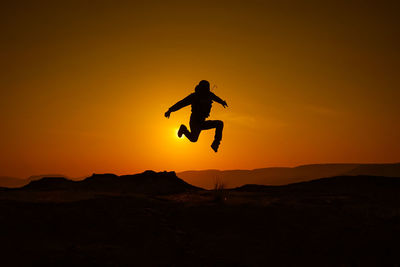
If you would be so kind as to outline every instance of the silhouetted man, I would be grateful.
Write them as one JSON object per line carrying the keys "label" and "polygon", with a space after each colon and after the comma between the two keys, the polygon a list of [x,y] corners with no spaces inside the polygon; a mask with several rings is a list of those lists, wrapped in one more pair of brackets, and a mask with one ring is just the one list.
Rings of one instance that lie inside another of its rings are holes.
{"label": "silhouetted man", "polygon": [[178,110],[186,106],[191,105],[192,111],[189,124],[191,132],[188,130],[186,126],[182,124],[179,129],[178,134],[179,138],[184,134],[192,143],[197,141],[201,131],[216,128],[214,140],[211,146],[214,151],[217,152],[222,138],[223,122],[219,120],[205,120],[209,117],[213,101],[220,103],[224,108],[228,106],[227,103],[210,91],[210,85],[208,81],[202,80],[195,88],[195,92],[191,94],[171,107],[169,109],[165,114],[166,119],[170,117],[170,113]]}

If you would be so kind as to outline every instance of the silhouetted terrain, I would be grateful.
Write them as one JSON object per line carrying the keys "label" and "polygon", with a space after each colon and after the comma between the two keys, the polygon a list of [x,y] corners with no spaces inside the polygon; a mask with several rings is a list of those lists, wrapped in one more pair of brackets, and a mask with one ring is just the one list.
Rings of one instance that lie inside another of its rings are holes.
{"label": "silhouetted terrain", "polygon": [[[185,171],[176,174],[181,178],[193,185],[203,188],[212,189],[217,178],[230,188],[237,187],[246,184],[275,185],[281,185],[327,177],[346,175],[364,175],[394,177],[400,177],[400,163],[394,164],[320,164],[304,165],[292,168],[284,167],[279,167],[263,168],[251,170],[225,170],[227,171],[215,170]],[[47,177],[63,177],[63,175],[47,174],[49,175],[40,175],[32,176],[26,179],[13,178],[0,176],[0,187],[8,187],[13,188],[25,185],[32,181]],[[76,181],[85,180],[84,176],[79,178],[67,178]]]}
{"label": "silhouetted terrain", "polygon": [[50,190],[57,190],[77,192],[85,192],[114,193],[122,194],[124,193],[151,194],[155,195],[179,193],[190,190],[197,190],[200,189],[191,185],[178,178],[174,172],[164,172],[158,173],[151,171],[147,171],[140,174],[119,176],[112,174],[95,174],[81,181],[72,181],[65,178],[58,177],[47,177],[40,180],[33,181],[19,190],[45,191]]}
{"label": "silhouetted terrain", "polygon": [[225,170],[227,171],[213,170],[187,171],[176,174],[189,183],[207,189],[212,189],[216,179],[222,181],[230,188],[237,187],[246,184],[275,185],[281,185],[327,177],[349,175],[368,175],[377,176],[400,177],[400,163],[394,164],[320,164],[304,165],[292,168],[284,167],[279,167],[265,168],[250,170]]}
{"label": "silhouetted terrain", "polygon": [[95,265],[128,266],[399,266],[400,262],[400,178],[368,176],[346,176],[327,178],[281,186],[246,185],[230,190],[209,191],[194,187],[178,178],[173,172],[148,172],[130,176],[94,175],[80,182],[59,178],[44,178],[18,189],[1,188],[0,193],[0,214],[1,266],[90,266]]}

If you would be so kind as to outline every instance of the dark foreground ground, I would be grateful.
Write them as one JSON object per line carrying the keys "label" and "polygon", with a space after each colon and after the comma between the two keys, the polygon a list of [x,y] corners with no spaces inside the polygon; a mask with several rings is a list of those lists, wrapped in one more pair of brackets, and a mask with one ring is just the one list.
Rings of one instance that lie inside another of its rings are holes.
{"label": "dark foreground ground", "polygon": [[234,190],[209,191],[197,190],[172,194],[150,195],[111,192],[69,191],[62,188],[55,190],[24,189],[0,191],[0,266],[89,266],[93,265],[128,266],[400,266],[400,179],[379,177],[337,177],[306,183],[277,187],[247,186]]}

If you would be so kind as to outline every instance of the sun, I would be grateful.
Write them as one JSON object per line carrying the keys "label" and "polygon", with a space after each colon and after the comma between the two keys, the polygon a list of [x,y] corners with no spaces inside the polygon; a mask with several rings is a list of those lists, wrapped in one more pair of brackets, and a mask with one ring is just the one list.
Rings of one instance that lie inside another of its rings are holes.
{"label": "sun", "polygon": [[173,132],[172,133],[175,138],[179,140],[183,138],[181,137],[180,139],[178,136],[179,127],[175,127],[174,129],[173,127]]}

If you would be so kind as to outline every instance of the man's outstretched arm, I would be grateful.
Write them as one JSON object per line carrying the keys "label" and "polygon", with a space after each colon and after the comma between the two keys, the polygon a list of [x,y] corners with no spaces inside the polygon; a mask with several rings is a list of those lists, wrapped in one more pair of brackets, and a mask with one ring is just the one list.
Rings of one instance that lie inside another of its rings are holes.
{"label": "man's outstretched arm", "polygon": [[225,103],[227,102],[223,100],[217,96],[213,93],[212,94],[212,100],[216,102],[221,104],[224,108],[228,107],[227,103]]}
{"label": "man's outstretched arm", "polygon": [[173,112],[178,111],[178,110],[191,104],[192,102],[193,94],[190,94],[190,95],[181,100],[169,108],[167,112],[165,113],[165,117],[169,118],[170,117],[170,113]]}

